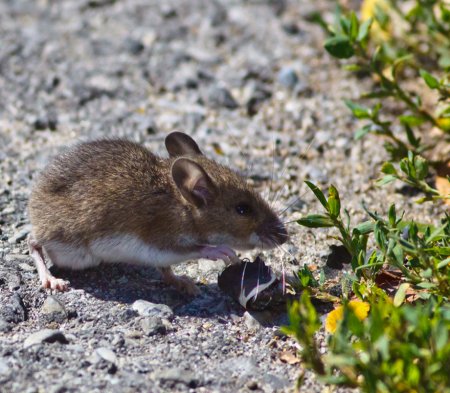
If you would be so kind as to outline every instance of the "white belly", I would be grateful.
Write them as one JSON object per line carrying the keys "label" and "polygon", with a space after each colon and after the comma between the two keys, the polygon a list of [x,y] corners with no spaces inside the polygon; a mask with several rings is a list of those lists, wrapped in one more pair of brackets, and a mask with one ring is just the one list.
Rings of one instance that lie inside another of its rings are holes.
{"label": "white belly", "polygon": [[94,241],[87,247],[79,247],[68,244],[57,242],[51,242],[45,245],[45,249],[48,255],[54,264],[58,266],[74,269],[82,269],[98,265],[102,262],[107,263],[128,263],[158,267],[165,267],[191,259],[199,258],[196,253],[188,253],[182,254],[159,249],[147,243],[132,235],[115,235],[98,239]]}

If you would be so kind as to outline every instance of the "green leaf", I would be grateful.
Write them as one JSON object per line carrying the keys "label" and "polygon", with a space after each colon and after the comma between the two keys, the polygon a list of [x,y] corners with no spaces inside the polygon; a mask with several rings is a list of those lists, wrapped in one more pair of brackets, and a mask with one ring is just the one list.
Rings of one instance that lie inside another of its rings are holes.
{"label": "green leaf", "polygon": [[342,32],[346,35],[350,35],[351,23],[350,19],[345,16],[346,15],[341,15],[339,19],[340,24]]}
{"label": "green leaf", "polygon": [[313,192],[319,201],[325,209],[328,209],[328,204],[326,199],[323,193],[317,186],[310,182],[305,180],[305,182],[307,185]]}
{"label": "green leaf", "polygon": [[370,133],[371,129],[371,125],[369,124],[368,124],[357,130],[354,135],[354,139],[357,140],[361,139],[362,138],[367,134]]}
{"label": "green leaf", "polygon": [[410,288],[410,284],[408,283],[402,283],[399,287],[394,297],[393,303],[395,307],[399,307],[404,302],[406,295],[406,291]]}
{"label": "green leaf", "polygon": [[324,46],[327,51],[333,56],[340,59],[346,59],[352,57],[355,53],[352,45],[348,37],[343,35],[337,35],[330,38],[325,41]]}
{"label": "green leaf", "polygon": [[340,207],[341,207],[340,203],[340,199],[338,191],[333,185],[330,185],[329,190],[328,207],[328,211],[330,215],[330,216],[335,218],[339,216],[340,212]]}
{"label": "green leaf", "polygon": [[391,204],[389,209],[388,214],[389,224],[392,226],[390,227],[394,227],[396,222],[396,215],[395,204]]}
{"label": "green leaf", "polygon": [[404,263],[404,255],[403,250],[398,244],[392,249],[392,253],[396,260],[398,265],[403,265]]}
{"label": "green leaf", "polygon": [[377,186],[382,186],[390,183],[396,180],[397,178],[396,176],[392,175],[387,175],[382,178],[377,180],[376,183]]}
{"label": "green leaf", "polygon": [[398,175],[396,170],[394,166],[391,162],[384,162],[381,168],[381,172],[385,174],[398,176],[396,175]]}
{"label": "green leaf", "polygon": [[350,17],[350,29],[349,34],[351,41],[354,41],[357,37],[359,28],[359,24],[358,20],[354,11],[352,11]]}
{"label": "green leaf", "polygon": [[425,70],[421,69],[422,70],[419,70],[420,75],[425,82],[429,88],[433,89],[437,89],[438,88],[440,84],[437,78],[436,78]]}
{"label": "green leaf", "polygon": [[428,163],[426,159],[420,156],[415,156],[414,159],[414,164],[416,175],[417,180],[422,180],[427,176],[428,172]]}
{"label": "green leaf", "polygon": [[346,105],[351,111],[354,116],[359,119],[370,119],[371,117],[370,109],[357,104],[349,100],[345,100]]}
{"label": "green leaf", "polygon": [[407,136],[408,141],[411,145],[415,147],[419,147],[421,138],[416,138],[412,129],[410,125],[408,124],[404,124],[405,129]]}
{"label": "green leaf", "polygon": [[417,287],[425,289],[431,289],[436,287],[437,285],[433,283],[427,282],[422,282],[417,284]]}
{"label": "green leaf", "polygon": [[450,257],[442,261],[437,264],[437,269],[443,269],[441,268],[448,266],[446,265],[450,265]]}
{"label": "green leaf", "polygon": [[310,214],[298,220],[297,221],[298,224],[311,228],[329,227],[333,227],[334,225],[333,221],[327,216],[318,214]]}
{"label": "green leaf", "polygon": [[414,127],[419,126],[424,123],[425,119],[422,117],[411,115],[403,115],[399,117],[399,119],[402,124],[407,125],[411,127]]}
{"label": "green leaf", "polygon": [[343,69],[350,72],[357,72],[362,70],[363,68],[363,67],[357,64],[348,64],[343,66]]}
{"label": "green leaf", "polygon": [[356,230],[362,235],[364,235],[373,232],[375,224],[371,221],[366,221],[357,225],[354,229],[355,230]]}
{"label": "green leaf", "polygon": [[368,36],[373,20],[372,18],[369,18],[360,25],[357,37],[357,41],[359,41],[360,42],[365,40]]}

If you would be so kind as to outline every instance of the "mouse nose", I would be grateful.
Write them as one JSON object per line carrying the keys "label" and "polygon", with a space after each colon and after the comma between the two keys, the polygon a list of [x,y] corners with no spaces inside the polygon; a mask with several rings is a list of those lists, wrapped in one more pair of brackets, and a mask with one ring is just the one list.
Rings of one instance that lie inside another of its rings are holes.
{"label": "mouse nose", "polygon": [[284,244],[288,239],[289,237],[287,230],[285,226],[282,222],[278,220],[278,222],[274,225],[273,230],[273,235],[276,240],[277,244],[280,245]]}

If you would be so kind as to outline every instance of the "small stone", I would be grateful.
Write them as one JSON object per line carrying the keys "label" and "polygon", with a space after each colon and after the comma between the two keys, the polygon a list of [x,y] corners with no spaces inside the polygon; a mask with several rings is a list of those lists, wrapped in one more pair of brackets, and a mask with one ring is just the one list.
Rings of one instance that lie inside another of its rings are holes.
{"label": "small stone", "polygon": [[134,339],[138,339],[142,337],[142,332],[141,332],[137,330],[129,330],[125,331],[125,337],[127,338]]}
{"label": "small stone", "polygon": [[133,55],[138,55],[143,52],[145,48],[144,44],[139,40],[132,38],[127,38],[124,43],[124,48],[125,46],[126,51]]}
{"label": "small stone", "polygon": [[60,300],[53,296],[48,296],[44,302],[41,308],[41,312],[47,321],[51,321],[62,322],[67,318],[67,312],[63,304]]}
{"label": "small stone", "polygon": [[166,19],[168,19],[173,18],[177,16],[177,12],[175,8],[172,6],[168,4],[163,4],[161,7],[161,15]]}
{"label": "small stone", "polygon": [[296,73],[292,68],[288,67],[283,67],[278,74],[277,79],[279,83],[280,84],[285,87],[291,89],[293,89],[299,81],[298,77]]}
{"label": "small stone", "polygon": [[24,240],[25,240],[29,233],[31,229],[31,226],[29,225],[24,225],[21,230],[16,233],[10,238],[8,240],[9,243],[12,244],[19,243]]}
{"label": "small stone", "polygon": [[1,359],[0,357],[0,376],[5,376],[9,375],[11,371],[5,359]]}
{"label": "small stone", "polygon": [[[19,263],[19,265],[18,265],[21,270],[28,272],[33,272],[35,271],[35,267],[26,263]],[[22,256],[24,260],[26,259],[27,261],[30,257],[26,255],[21,255],[21,258]]]}
{"label": "small stone", "polygon": [[260,323],[252,314],[247,311],[246,311],[243,316],[245,325],[248,329],[257,330],[261,328],[262,327]]}
{"label": "small stone", "polygon": [[8,215],[13,213],[15,212],[15,208],[12,206],[8,207],[7,207],[2,210],[2,214]]}
{"label": "small stone", "polygon": [[14,293],[9,299],[4,301],[0,309],[0,318],[6,321],[4,322],[17,324],[17,323],[25,321],[26,315],[26,311],[21,298],[18,293]]}
{"label": "small stone", "polygon": [[24,342],[24,348],[27,348],[37,344],[40,344],[44,342],[53,343],[58,342],[64,344],[68,343],[67,339],[62,332],[58,330],[48,329],[44,329],[30,335]]}
{"label": "small stone", "polygon": [[137,300],[132,304],[132,309],[138,312],[142,316],[149,317],[153,316],[158,317],[164,319],[172,320],[174,316],[172,309],[168,306],[164,304],[158,304],[150,302],[143,300]]}
{"label": "small stone", "polygon": [[108,374],[115,374],[117,370],[117,358],[113,351],[108,348],[100,347],[95,350],[88,360],[89,363],[96,365],[96,367],[102,369],[107,369]]}
{"label": "small stone", "polygon": [[167,330],[166,331],[166,327],[161,318],[153,316],[154,317],[147,317],[142,320],[141,321],[141,327],[144,333],[148,336],[152,336],[158,334],[165,334]]}
{"label": "small stone", "polygon": [[6,333],[12,329],[13,325],[2,318],[0,318],[0,332]]}
{"label": "small stone", "polygon": [[223,107],[229,109],[235,109],[239,106],[231,94],[227,89],[222,87],[212,86],[205,92],[204,96],[206,103],[210,106],[214,108],[221,108]]}
{"label": "small stone", "polygon": [[178,383],[183,384],[192,389],[193,389],[201,385],[199,378],[191,371],[185,370],[178,368],[173,368],[169,369],[162,370],[154,376],[163,383],[165,383],[172,387]]}
{"label": "small stone", "polygon": [[258,111],[262,103],[271,97],[272,95],[271,91],[263,85],[254,83],[249,86],[250,87],[246,90],[245,94],[247,98],[246,103],[247,114],[250,116],[254,116]]}
{"label": "small stone", "polygon": [[99,347],[101,348],[97,348],[94,352],[94,354],[107,361],[111,363],[116,364],[117,362],[117,358],[113,351],[110,349],[103,347]]}
{"label": "small stone", "polygon": [[320,183],[324,184],[328,183],[328,176],[320,169],[314,166],[307,166],[306,171],[308,179],[314,183]]}
{"label": "small stone", "polygon": [[20,274],[18,273],[9,273],[11,274],[7,274],[6,280],[9,290],[14,291],[20,288],[20,286],[22,283],[22,278]]}
{"label": "small stone", "polygon": [[[6,262],[10,262],[25,261],[29,261],[30,257],[26,255],[18,254],[9,254],[4,257]],[[20,263],[19,266],[20,268]]]}

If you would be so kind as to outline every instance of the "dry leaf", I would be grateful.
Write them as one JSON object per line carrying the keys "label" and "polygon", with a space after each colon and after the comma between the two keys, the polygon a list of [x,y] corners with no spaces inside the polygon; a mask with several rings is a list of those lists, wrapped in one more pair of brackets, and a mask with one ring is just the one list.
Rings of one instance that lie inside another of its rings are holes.
{"label": "dry leaf", "polygon": [[289,364],[295,364],[300,363],[300,359],[292,352],[288,351],[284,352],[281,352],[279,355],[279,359],[283,362]]}

